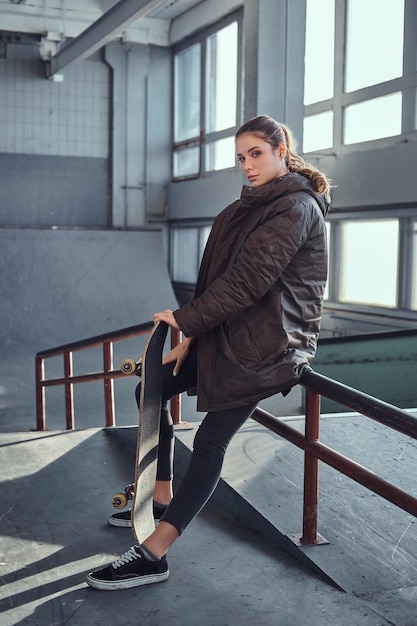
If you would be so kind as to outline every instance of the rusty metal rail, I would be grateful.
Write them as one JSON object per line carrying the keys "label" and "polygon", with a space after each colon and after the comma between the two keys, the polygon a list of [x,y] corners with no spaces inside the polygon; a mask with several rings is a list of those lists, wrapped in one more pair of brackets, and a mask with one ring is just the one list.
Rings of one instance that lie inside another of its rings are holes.
{"label": "rusty metal rail", "polygon": [[[320,397],[324,396],[345,406],[350,410],[372,419],[407,436],[417,439],[417,418],[405,411],[315,372],[310,370],[302,377],[301,384],[306,390],[305,434],[300,432],[275,416],[257,407],[251,418],[304,450],[304,489],[302,534],[289,537],[299,545],[312,545],[328,542],[317,533],[318,501],[319,486],[318,479],[319,460],[325,463],[417,518],[417,499],[371,471],[319,441],[320,411]],[[113,342],[149,333],[153,322],[143,324],[41,352],[36,355],[37,430],[46,430],[45,403],[45,388],[54,385],[65,385],[66,429],[74,429],[73,384],[102,379],[104,383],[106,426],[115,426],[113,386],[113,379],[124,375],[118,370],[113,370]],[[72,367],[72,354],[76,351],[98,346],[103,345],[103,371],[74,377]],[[60,355],[64,357],[64,378],[45,379],[45,359]],[[171,400],[171,409],[175,424],[181,423],[180,395]],[[179,343],[181,334],[177,331],[171,331],[171,348]]]}
{"label": "rusty metal rail", "polygon": [[[151,321],[145,323],[50,349],[36,353],[36,430],[42,431],[46,430],[46,404],[45,391],[47,387],[64,385],[65,397],[66,429],[74,429],[74,411],[73,388],[74,384],[102,380],[104,384],[105,416],[105,423],[107,427],[115,426],[114,379],[126,376],[119,369],[113,370],[113,343],[119,341],[148,334],[154,325]],[[103,371],[78,375],[73,375],[73,353],[92,348],[102,345],[103,357]],[[64,376],[60,378],[45,378],[45,363],[46,359],[63,355]],[[174,424],[179,424],[181,408],[179,395],[171,399],[171,408]],[[171,348],[179,343],[181,333],[171,328]]]}
{"label": "rusty metal rail", "polygon": [[291,539],[299,545],[313,545],[327,542],[317,533],[318,505],[318,463],[322,461],[417,518],[417,499],[371,471],[319,441],[320,407],[320,396],[324,396],[345,406],[350,409],[417,440],[417,418],[407,412],[350,387],[310,370],[303,377],[301,383],[306,389],[306,414],[304,435],[278,418],[261,409],[257,408],[252,416],[254,420],[286,439],[291,443],[304,450],[304,482],[303,527],[301,535],[292,535]]}

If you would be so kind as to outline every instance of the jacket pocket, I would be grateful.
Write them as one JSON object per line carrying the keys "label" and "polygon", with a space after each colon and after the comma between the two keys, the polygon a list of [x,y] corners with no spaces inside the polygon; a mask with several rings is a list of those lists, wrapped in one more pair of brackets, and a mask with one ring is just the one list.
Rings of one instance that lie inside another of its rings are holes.
{"label": "jacket pocket", "polygon": [[245,320],[239,320],[226,325],[225,332],[227,341],[235,359],[245,368],[253,368],[262,361],[262,357],[258,349],[255,341]]}

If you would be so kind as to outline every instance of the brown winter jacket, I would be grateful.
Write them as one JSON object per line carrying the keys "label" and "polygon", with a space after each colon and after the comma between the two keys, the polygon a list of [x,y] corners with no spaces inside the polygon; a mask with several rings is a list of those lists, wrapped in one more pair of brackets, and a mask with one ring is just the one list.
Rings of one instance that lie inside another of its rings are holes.
{"label": "brown winter jacket", "polygon": [[263,186],[255,188],[244,186],[240,198],[223,210],[215,220],[203,257],[193,300],[173,313],[185,337],[198,336],[198,411],[215,411],[238,407],[255,402],[279,392],[285,392],[297,383],[315,355],[320,324],[323,296],[327,275],[327,250],[324,217],[329,207],[323,196],[315,192],[309,179],[299,173],[290,173]]}

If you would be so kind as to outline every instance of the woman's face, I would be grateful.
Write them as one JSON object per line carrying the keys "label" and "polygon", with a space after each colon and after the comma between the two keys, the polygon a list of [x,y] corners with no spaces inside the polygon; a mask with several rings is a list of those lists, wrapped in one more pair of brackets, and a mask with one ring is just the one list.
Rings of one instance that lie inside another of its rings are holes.
{"label": "woman's face", "polygon": [[288,171],[285,161],[286,151],[286,146],[282,143],[275,149],[266,141],[251,133],[246,133],[239,136],[236,140],[236,149],[238,161],[243,172],[252,186],[257,187],[261,186],[287,173]]}

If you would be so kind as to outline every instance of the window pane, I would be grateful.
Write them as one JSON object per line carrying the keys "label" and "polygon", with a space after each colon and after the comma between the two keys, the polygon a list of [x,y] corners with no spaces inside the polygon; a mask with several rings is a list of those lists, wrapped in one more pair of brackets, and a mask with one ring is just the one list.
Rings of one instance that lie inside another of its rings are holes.
{"label": "window pane", "polygon": [[356,221],[343,224],[342,237],[343,246],[341,290],[340,297],[341,301],[360,303],[379,306],[395,307],[397,299],[398,243],[398,220],[374,220],[370,221]]}
{"label": "window pane", "polygon": [[205,167],[207,171],[219,170],[234,167],[236,162],[234,135],[233,137],[229,137],[213,142],[207,144],[205,153],[206,163]]}
{"label": "window pane", "polygon": [[346,107],[344,114],[344,143],[349,144],[398,135],[401,133],[402,93],[396,93],[387,96],[376,98]]}
{"label": "window pane", "polygon": [[303,152],[311,152],[332,147],[333,143],[333,111],[328,111],[326,112],[309,116],[304,118],[303,143]]}
{"label": "window pane", "polygon": [[200,130],[200,64],[201,48],[200,44],[197,44],[175,55],[174,64],[175,81],[174,96],[174,141],[176,142],[199,136]]}
{"label": "window pane", "polygon": [[173,177],[181,177],[195,175],[199,173],[199,163],[200,153],[199,148],[198,146],[189,148],[174,151]]}
{"label": "window pane", "polygon": [[197,271],[199,259],[199,233],[198,228],[177,228],[172,231],[172,242],[173,256],[172,279],[175,281],[189,283],[195,283],[197,278]]}
{"label": "window pane", "polygon": [[412,280],[412,309],[417,310],[417,221],[414,222],[413,245],[413,259]]}
{"label": "window pane", "polygon": [[238,26],[236,21],[207,38],[206,63],[206,131],[213,132],[236,126],[238,45]]}
{"label": "window pane", "polygon": [[[309,104],[332,98],[334,90],[334,40],[335,0],[307,0],[306,9],[305,67],[304,104]],[[325,33],[325,36],[320,36],[320,33]]]}
{"label": "window pane", "polygon": [[207,226],[205,227],[201,227],[200,230],[200,252],[199,261],[201,261],[207,241],[211,231],[211,226]]}
{"label": "window pane", "polygon": [[404,0],[348,0],[347,19],[346,62],[345,89],[348,92],[396,78],[402,75],[403,45],[404,15]]}

